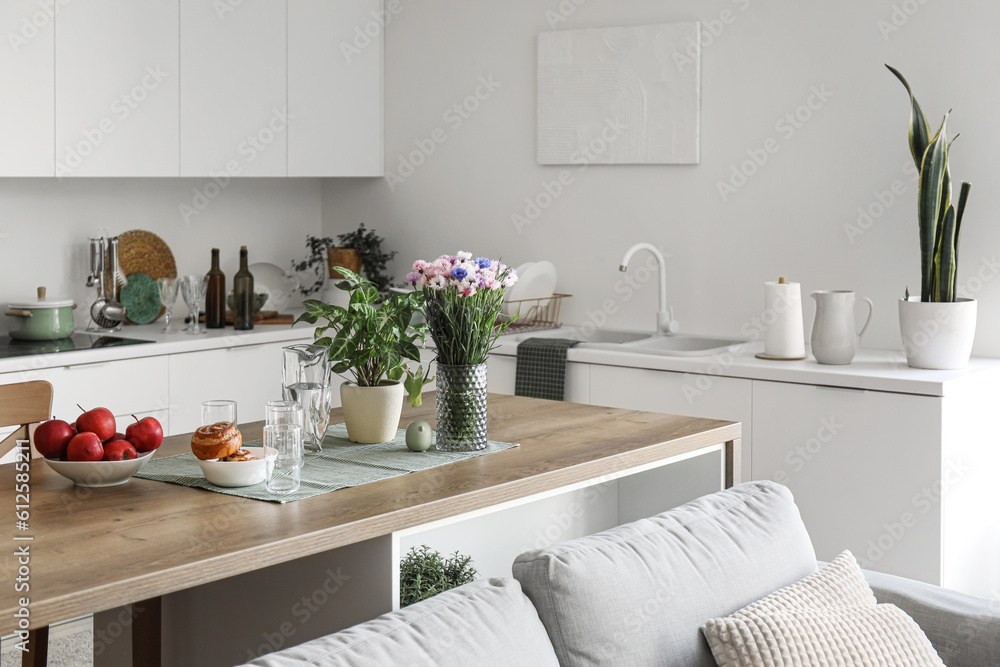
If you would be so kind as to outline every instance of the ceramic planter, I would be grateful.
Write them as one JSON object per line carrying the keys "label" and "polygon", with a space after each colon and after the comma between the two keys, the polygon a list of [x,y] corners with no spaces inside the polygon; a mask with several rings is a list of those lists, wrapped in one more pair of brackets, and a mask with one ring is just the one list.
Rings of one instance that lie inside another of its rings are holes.
{"label": "ceramic planter", "polygon": [[921,302],[919,296],[911,296],[908,300],[900,299],[899,304],[899,315],[901,335],[908,365],[915,368],[942,370],[966,368],[970,357],[975,335],[977,316],[977,303],[975,299],[960,298],[955,302]]}
{"label": "ceramic planter", "polygon": [[368,444],[388,442],[395,438],[400,418],[405,390],[402,383],[385,381],[377,387],[363,387],[351,382],[342,384],[340,389],[343,412],[349,440],[361,444]]}

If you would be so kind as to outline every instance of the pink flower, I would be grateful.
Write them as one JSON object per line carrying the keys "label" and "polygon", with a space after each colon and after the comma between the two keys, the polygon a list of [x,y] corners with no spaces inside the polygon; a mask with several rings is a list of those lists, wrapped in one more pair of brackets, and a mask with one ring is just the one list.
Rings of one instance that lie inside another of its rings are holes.
{"label": "pink flower", "polygon": [[421,260],[416,260],[413,265],[413,270],[417,272],[424,272],[428,267],[428,262]]}

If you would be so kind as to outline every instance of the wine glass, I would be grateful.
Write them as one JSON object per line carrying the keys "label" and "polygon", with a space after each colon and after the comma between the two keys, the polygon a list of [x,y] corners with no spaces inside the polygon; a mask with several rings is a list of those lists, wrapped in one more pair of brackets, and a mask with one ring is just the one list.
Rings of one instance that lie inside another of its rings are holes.
{"label": "wine glass", "polygon": [[205,299],[208,281],[208,276],[188,275],[182,279],[181,286],[181,292],[184,300],[190,311],[191,324],[186,333],[194,335],[207,333],[207,330],[199,327],[199,319],[201,306]]}
{"label": "wine glass", "polygon": [[161,333],[173,333],[170,326],[171,322],[172,309],[177,297],[180,284],[180,280],[176,278],[159,278],[157,282],[159,297],[165,309],[164,319],[165,326]]}

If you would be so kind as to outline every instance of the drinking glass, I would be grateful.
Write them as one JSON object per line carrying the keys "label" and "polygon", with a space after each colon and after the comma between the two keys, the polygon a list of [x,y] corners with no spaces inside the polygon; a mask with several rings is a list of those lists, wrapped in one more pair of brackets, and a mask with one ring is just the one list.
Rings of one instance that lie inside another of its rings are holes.
{"label": "drinking glass", "polygon": [[221,422],[229,422],[236,426],[237,424],[237,406],[236,401],[230,400],[210,400],[202,402],[201,406],[202,420],[202,425],[209,425]]}
{"label": "drinking glass", "polygon": [[171,322],[172,309],[177,297],[180,284],[180,279],[174,278],[159,278],[157,282],[159,297],[165,309],[164,319],[165,325],[161,333],[173,333],[170,326]]}
{"label": "drinking glass", "polygon": [[269,467],[266,489],[270,492],[277,494],[289,494],[299,489],[301,478],[301,473],[304,457],[301,426],[293,424],[274,424],[264,426],[264,446],[278,451]]}
{"label": "drinking glass", "polygon": [[208,280],[208,276],[187,275],[182,279],[181,288],[181,292],[184,300],[190,311],[191,324],[186,333],[195,335],[207,333],[207,329],[202,329],[199,325],[200,310],[206,296]]}
{"label": "drinking glass", "polygon": [[265,421],[266,425],[272,425],[289,424],[293,425],[304,426],[302,408],[296,401],[290,401],[282,400],[280,401],[271,401],[266,403],[265,412]]}

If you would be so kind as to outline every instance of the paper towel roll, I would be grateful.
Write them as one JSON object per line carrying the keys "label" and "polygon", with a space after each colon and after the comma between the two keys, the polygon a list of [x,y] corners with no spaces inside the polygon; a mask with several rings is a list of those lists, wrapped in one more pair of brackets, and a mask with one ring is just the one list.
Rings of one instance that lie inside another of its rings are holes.
{"label": "paper towel roll", "polygon": [[765,309],[763,321],[768,324],[765,334],[765,354],[773,357],[792,358],[805,356],[804,333],[800,287],[800,283],[765,282]]}

